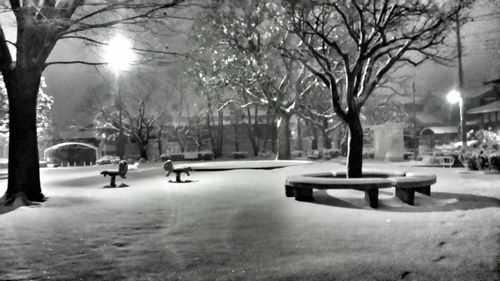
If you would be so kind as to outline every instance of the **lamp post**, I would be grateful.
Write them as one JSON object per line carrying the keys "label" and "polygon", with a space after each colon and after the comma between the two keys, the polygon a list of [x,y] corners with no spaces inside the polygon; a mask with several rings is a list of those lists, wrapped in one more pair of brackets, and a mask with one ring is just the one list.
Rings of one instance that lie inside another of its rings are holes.
{"label": "lamp post", "polygon": [[463,150],[467,148],[467,142],[465,128],[465,114],[463,102],[463,99],[460,92],[456,90],[452,90],[448,93],[447,98],[448,102],[452,104],[458,103],[459,105],[460,117],[460,132],[462,144],[462,148]]}
{"label": "lamp post", "polygon": [[124,159],[125,150],[125,146],[123,128],[123,107],[121,94],[119,80],[119,75],[120,71],[127,70],[135,59],[135,55],[132,49],[130,41],[123,37],[118,35],[109,41],[105,49],[105,57],[108,64],[114,72],[115,78],[115,90],[117,93],[117,99],[115,102],[115,106],[118,110],[119,114],[119,133],[116,144],[117,153],[120,159]]}

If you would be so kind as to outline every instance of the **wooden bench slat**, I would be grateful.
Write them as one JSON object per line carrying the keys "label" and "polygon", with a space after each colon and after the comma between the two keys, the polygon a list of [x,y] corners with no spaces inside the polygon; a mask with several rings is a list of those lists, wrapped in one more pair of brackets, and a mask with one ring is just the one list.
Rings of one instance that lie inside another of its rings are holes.
{"label": "wooden bench slat", "polygon": [[382,188],[388,188],[392,186],[392,182],[386,179],[380,178],[359,178],[353,179],[331,178],[319,178],[303,176],[302,177],[288,178],[286,182],[286,185],[299,188],[306,188],[329,189],[348,189],[357,188],[365,190],[365,189]]}
{"label": "wooden bench slat", "polygon": [[[372,170],[362,171],[363,177],[381,177],[385,178],[390,177],[403,177],[407,174],[406,173],[405,171],[386,171]],[[346,177],[347,173],[344,171],[335,171],[331,173],[336,177]]]}
{"label": "wooden bench slat", "polygon": [[365,191],[365,197],[371,207],[378,208],[378,189],[383,188],[396,187],[396,196],[408,204],[414,205],[414,193],[419,192],[430,196],[430,186],[436,182],[436,176],[424,174],[408,173],[401,171],[381,172],[383,171],[368,171],[363,173],[364,178],[345,178],[346,172],[332,172],[314,173],[297,176],[287,177],[285,184],[285,195],[288,197],[295,197],[296,200],[303,201],[313,201],[312,189],[351,189]]}
{"label": "wooden bench slat", "polygon": [[435,176],[427,175],[419,175],[419,176],[397,177],[391,177],[387,178],[388,180],[392,182],[395,187],[402,188],[416,188],[420,187],[429,186],[435,183],[436,183],[436,178]]}

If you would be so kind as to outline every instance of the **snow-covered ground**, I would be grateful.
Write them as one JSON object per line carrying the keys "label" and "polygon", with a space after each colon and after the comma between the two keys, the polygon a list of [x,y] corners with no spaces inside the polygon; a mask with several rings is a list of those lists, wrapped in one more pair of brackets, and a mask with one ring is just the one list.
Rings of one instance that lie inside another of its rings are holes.
{"label": "snow-covered ground", "polygon": [[[497,280],[498,245],[500,229],[500,174],[468,173],[463,169],[402,167],[398,164],[368,163],[367,168],[417,171],[437,174],[439,182],[432,187],[432,198],[416,194],[416,206],[409,206],[395,198],[393,189],[380,190],[380,209],[370,209],[364,201],[364,193],[352,190],[315,191],[315,203],[300,202],[285,197],[283,183],[287,176],[306,172],[344,169],[341,165],[331,162],[320,162],[311,165],[297,166],[273,170],[241,170],[210,172],[193,172],[188,183],[169,183],[160,164],[146,166],[129,172],[127,179],[117,179],[117,184],[124,183],[130,186],[123,188],[101,188],[110,181],[98,174],[104,167],[42,169],[43,191],[50,199],[41,205],[11,209],[0,206],[0,280]],[[5,190],[6,180],[1,180],[0,190]]]}

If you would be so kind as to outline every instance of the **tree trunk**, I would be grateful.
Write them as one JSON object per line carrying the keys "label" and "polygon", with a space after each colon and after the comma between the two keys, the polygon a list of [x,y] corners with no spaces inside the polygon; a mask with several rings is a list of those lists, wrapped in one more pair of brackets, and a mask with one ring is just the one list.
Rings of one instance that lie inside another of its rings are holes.
{"label": "tree trunk", "polygon": [[261,130],[259,125],[258,110],[259,109],[257,105],[254,110],[254,122],[252,126],[253,126],[254,137],[256,145],[255,150],[256,148],[256,152],[255,156],[258,156],[258,154],[260,150],[260,144],[259,137],[261,134]]}
{"label": "tree trunk", "polygon": [[360,119],[359,114],[353,113],[347,115],[345,120],[347,124],[349,132],[348,145],[347,168],[347,174],[349,178],[357,178],[362,177],[362,166],[363,160],[362,156],[363,150],[363,131]]}
{"label": "tree trunk", "polygon": [[312,125],[311,125],[313,136],[311,144],[311,150],[318,150],[318,138],[319,138],[316,126]]}
{"label": "tree trunk", "polygon": [[211,146],[214,155],[218,155],[217,150],[215,138],[214,138],[212,125],[213,115],[211,111],[209,111],[211,110],[207,111],[206,116],[207,128]]}
{"label": "tree trunk", "polygon": [[143,159],[148,160],[147,149],[147,145],[148,144],[144,145],[139,142],[138,143],[138,144],[140,152],[140,158],[145,158]]}
{"label": "tree trunk", "polygon": [[271,122],[271,114],[270,110],[268,110],[266,116],[266,130],[265,137],[263,142],[263,146],[262,152],[265,152],[267,147],[267,142],[268,144],[269,137],[272,133],[274,127],[274,123]]}
{"label": "tree trunk", "polygon": [[164,124],[161,124],[159,129],[158,136],[158,146],[159,158],[161,158],[161,156],[163,153],[163,148],[162,143],[164,128]]}
{"label": "tree trunk", "polygon": [[[252,118],[251,109],[247,108],[248,125],[247,126],[248,135],[252,146],[254,157],[258,156],[259,149],[257,135],[256,129],[257,129],[256,123],[257,125],[257,120],[256,120],[254,124],[252,124]],[[255,116],[255,120],[256,118],[257,119],[258,110],[257,106],[254,108]]]}
{"label": "tree trunk", "polygon": [[163,148],[162,147],[162,141],[161,138],[158,142],[158,151],[159,159],[163,153],[162,152]]}
{"label": "tree trunk", "polygon": [[326,149],[330,149],[332,148],[331,141],[328,135],[328,131],[327,133],[326,130],[323,130],[323,148]]}
{"label": "tree trunk", "polygon": [[222,157],[223,149],[223,139],[224,131],[223,133],[224,128],[223,119],[224,117],[223,112],[222,110],[218,112],[218,122],[217,133],[218,131],[217,137],[217,141],[218,157]]}
{"label": "tree trunk", "polygon": [[323,121],[322,128],[323,146],[324,149],[330,149],[332,148],[331,143],[331,139],[330,139],[328,131],[327,132],[328,126],[328,119],[324,118]]}
{"label": "tree trunk", "polygon": [[238,129],[238,123],[234,124],[233,125],[234,133],[234,137],[235,151],[238,152],[239,152],[239,146]]}
{"label": "tree trunk", "polygon": [[181,127],[180,129],[178,125],[177,127],[175,127],[176,136],[177,138],[177,142],[178,142],[181,153],[183,153],[185,152],[185,148],[187,140],[183,139],[182,133],[184,132],[181,132]]}
{"label": "tree trunk", "polygon": [[198,120],[197,127],[197,131],[196,146],[197,152],[200,152],[201,150],[202,144],[202,140],[201,125],[199,121]]}
{"label": "tree trunk", "polygon": [[14,72],[4,73],[4,79],[8,93],[10,129],[9,140],[8,186],[4,197],[7,203],[13,202],[17,196],[23,196],[30,201],[34,201],[41,202],[47,200],[42,192],[40,182],[38,145],[37,140],[36,117],[37,98],[41,76],[41,71],[37,71],[19,68],[17,68]]}
{"label": "tree trunk", "polygon": [[279,117],[278,122],[278,131],[277,150],[278,154],[277,155],[277,159],[280,160],[291,159],[290,139],[290,135],[289,126],[290,116],[283,115]]}
{"label": "tree trunk", "polygon": [[276,115],[274,115],[272,121],[273,125],[271,129],[271,142],[272,152],[275,154],[277,154],[277,140],[278,136],[277,129]]}
{"label": "tree trunk", "polygon": [[302,128],[300,119],[297,119],[297,150],[302,151],[303,151],[303,145]]}

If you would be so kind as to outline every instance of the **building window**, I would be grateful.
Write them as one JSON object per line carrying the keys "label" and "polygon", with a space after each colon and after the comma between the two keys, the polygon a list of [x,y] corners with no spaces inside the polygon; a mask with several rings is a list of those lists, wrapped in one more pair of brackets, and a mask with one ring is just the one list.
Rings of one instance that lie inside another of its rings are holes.
{"label": "building window", "polygon": [[490,122],[496,122],[497,120],[496,116],[496,112],[491,112],[490,115]]}
{"label": "building window", "polygon": [[489,123],[489,114],[487,113],[483,113],[483,123]]}

